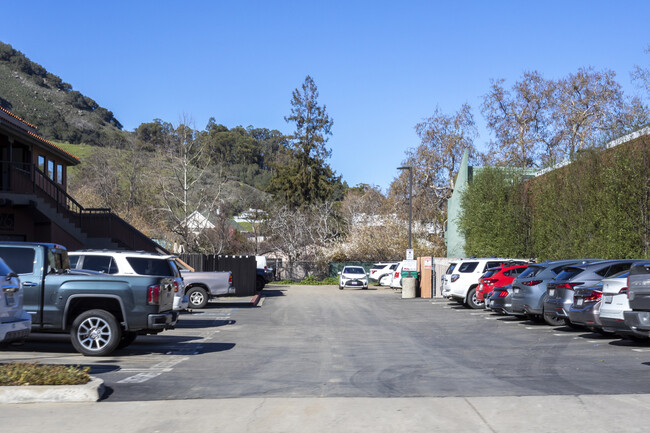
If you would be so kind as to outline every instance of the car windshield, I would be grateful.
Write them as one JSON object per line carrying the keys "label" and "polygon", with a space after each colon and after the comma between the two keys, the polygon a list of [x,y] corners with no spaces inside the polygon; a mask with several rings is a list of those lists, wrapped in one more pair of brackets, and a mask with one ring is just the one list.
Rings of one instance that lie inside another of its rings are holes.
{"label": "car windshield", "polygon": [[345,267],[343,273],[350,274],[365,274],[365,272],[364,268],[360,267]]}
{"label": "car windshield", "polygon": [[555,277],[555,280],[560,281],[564,281],[569,280],[576,276],[584,271],[584,269],[576,267],[567,267]]}
{"label": "car windshield", "polygon": [[611,276],[608,278],[627,278],[629,275],[630,270],[625,270]]}
{"label": "car windshield", "polygon": [[490,269],[480,278],[488,278],[492,276],[496,273],[497,273],[499,269],[497,268],[495,269]]}

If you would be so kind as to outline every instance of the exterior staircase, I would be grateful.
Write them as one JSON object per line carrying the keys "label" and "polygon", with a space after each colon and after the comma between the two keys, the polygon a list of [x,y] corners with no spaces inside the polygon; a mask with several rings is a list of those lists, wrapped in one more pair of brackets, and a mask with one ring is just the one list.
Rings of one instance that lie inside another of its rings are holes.
{"label": "exterior staircase", "polygon": [[84,208],[63,189],[32,164],[2,163],[9,168],[2,182],[2,199],[11,201],[12,205],[29,206],[57,225],[70,236],[79,241],[84,248],[103,249],[117,249],[140,250],[153,252],[168,253],[165,249],[115,214],[107,208]]}

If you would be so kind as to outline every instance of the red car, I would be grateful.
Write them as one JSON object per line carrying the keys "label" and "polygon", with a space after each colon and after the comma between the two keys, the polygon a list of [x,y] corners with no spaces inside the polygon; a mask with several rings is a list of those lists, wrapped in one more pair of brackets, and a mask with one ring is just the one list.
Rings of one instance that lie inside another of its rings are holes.
{"label": "red car", "polygon": [[484,301],[487,296],[493,291],[494,287],[500,287],[508,285],[528,267],[528,265],[515,265],[511,266],[507,265],[503,265],[498,267],[488,269],[488,270],[479,281],[479,285],[476,290],[476,296],[479,301]]}

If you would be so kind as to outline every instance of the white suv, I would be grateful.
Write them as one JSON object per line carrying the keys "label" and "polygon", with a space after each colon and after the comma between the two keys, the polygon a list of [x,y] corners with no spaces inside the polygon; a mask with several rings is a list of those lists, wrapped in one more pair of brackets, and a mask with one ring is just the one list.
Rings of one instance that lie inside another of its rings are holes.
{"label": "white suv", "polygon": [[397,263],[393,262],[387,263],[375,263],[370,271],[369,278],[370,280],[378,282],[382,277],[388,274],[397,267]]}
{"label": "white suv", "polygon": [[137,251],[86,250],[68,252],[71,269],[85,269],[115,275],[140,275],[170,277],[174,277],[174,310],[183,310],[188,307],[189,299],[185,292],[185,285],[175,260],[176,256]]}
{"label": "white suv", "polygon": [[468,258],[451,263],[445,275],[442,279],[442,293],[443,297],[451,298],[471,308],[481,308],[484,303],[477,300],[475,290],[478,286],[480,277],[490,268],[497,267],[503,264],[526,264],[527,260],[518,260],[502,258]]}

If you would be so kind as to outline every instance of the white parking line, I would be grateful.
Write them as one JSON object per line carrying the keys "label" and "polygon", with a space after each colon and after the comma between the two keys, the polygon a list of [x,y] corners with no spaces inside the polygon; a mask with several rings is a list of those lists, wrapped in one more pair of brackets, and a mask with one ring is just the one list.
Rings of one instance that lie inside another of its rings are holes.
{"label": "white parking line", "polygon": [[633,348],[635,349],[632,349],[632,351],[639,352],[650,352],[650,349],[637,348]]}
{"label": "white parking line", "polygon": [[[164,361],[153,366],[137,374],[118,381],[117,383],[142,383],[154,378],[164,373],[172,371],[174,366],[188,359],[188,357],[184,357],[180,358],[177,358]],[[138,369],[124,369],[123,371],[129,372],[138,371]]]}

